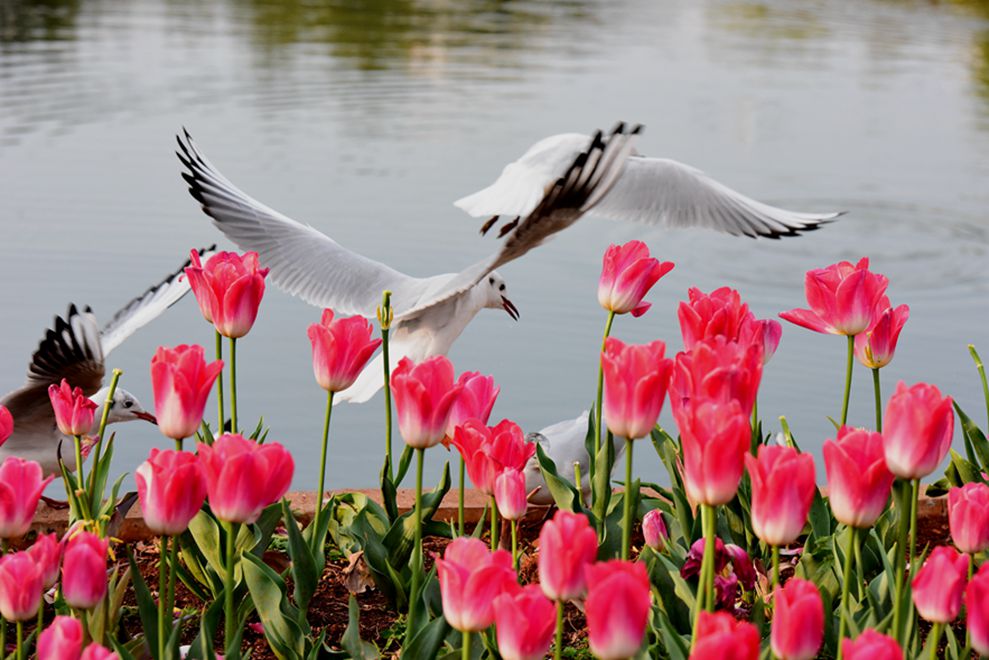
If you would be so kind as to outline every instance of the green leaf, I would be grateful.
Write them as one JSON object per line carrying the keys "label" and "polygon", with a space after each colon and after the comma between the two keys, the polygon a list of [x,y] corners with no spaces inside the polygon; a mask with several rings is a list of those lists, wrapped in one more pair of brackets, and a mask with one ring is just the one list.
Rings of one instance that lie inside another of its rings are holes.
{"label": "green leaf", "polygon": [[821,494],[819,489],[815,488],[812,503],[809,514],[809,520],[812,536],[819,538],[825,538],[831,536],[833,530],[832,517],[830,510]]}
{"label": "green leaf", "polygon": [[125,546],[125,550],[130,568],[138,608],[138,612],[147,642],[153,654],[157,656],[158,642],[157,620],[158,612],[157,604],[151,594],[129,547]]}
{"label": "green leaf", "polygon": [[401,651],[400,660],[418,660],[424,658],[435,658],[443,644],[444,640],[450,632],[451,628],[444,618],[440,617],[432,621],[421,629]]}
{"label": "green leaf", "polygon": [[[389,552],[389,563],[393,566],[403,566],[407,564],[412,553],[415,533],[415,510],[411,510],[395,521],[386,534],[382,542]],[[432,518],[450,487],[450,472],[448,462],[444,468],[440,482],[437,487],[422,496],[422,508],[421,517],[424,523]]]}
{"label": "green leaf", "polygon": [[612,497],[611,472],[615,461],[615,451],[612,435],[609,431],[605,433],[605,438],[597,454],[594,458],[594,477],[592,481],[592,511],[596,520],[603,520],[607,515]]}
{"label": "green leaf", "polygon": [[374,646],[362,640],[360,636],[359,620],[360,608],[354,595],[350,595],[348,606],[348,625],[341,639],[341,647],[348,652],[351,658],[355,660],[375,660],[381,656]]}
{"label": "green leaf", "polygon": [[395,478],[395,482],[396,487],[400,486],[410,467],[414,452],[413,448],[409,445],[405,445],[402,453],[399,459],[398,469]]}
{"label": "green leaf", "polygon": [[[296,520],[289,506],[287,499],[281,499],[282,515],[287,532],[289,557],[291,561],[291,569],[294,585],[293,596],[296,604],[303,614],[307,612],[310,601],[316,589],[322,570],[317,568],[310,545],[306,541],[300,531]],[[301,628],[308,628],[304,614],[298,622]]]}
{"label": "green leaf", "polygon": [[212,641],[215,636],[218,624],[221,617],[223,604],[222,600],[217,600],[204,610],[200,619],[200,625],[198,634],[191,644],[188,659],[193,660],[216,660],[216,656],[212,646]]}
{"label": "green leaf", "polygon": [[305,654],[305,636],[297,623],[299,611],[287,601],[285,584],[281,577],[254,555],[248,553],[243,555],[241,563],[248,589],[264,628],[264,634],[272,650],[280,659],[291,660],[301,660]]}
{"label": "green leaf", "polygon": [[541,445],[536,443],[536,454],[538,463],[545,482],[557,506],[561,509],[578,513],[582,512],[579,493],[572,483],[559,475],[554,461],[546,454]]}
{"label": "green leaf", "polygon": [[954,407],[960,419],[967,453],[969,461],[979,467],[979,482],[986,482],[981,473],[989,469],[989,444],[984,434],[978,427],[963,411],[955,401]]}

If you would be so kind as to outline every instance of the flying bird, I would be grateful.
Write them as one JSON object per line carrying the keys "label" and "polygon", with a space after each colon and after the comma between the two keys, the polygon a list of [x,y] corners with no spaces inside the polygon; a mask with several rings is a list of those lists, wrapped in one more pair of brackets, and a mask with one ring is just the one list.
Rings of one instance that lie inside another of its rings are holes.
{"label": "flying bird", "polygon": [[[48,387],[65,379],[72,387],[78,387],[97,404],[92,433],[97,433],[109,388],[103,386],[106,369],[106,357],[136,331],[156,318],[190,290],[183,269],[190,264],[187,260],[183,266],[160,282],[129,302],[101,328],[90,306],[81,310],[71,304],[65,317],[56,316],[52,327],[47,330],[28,367],[27,382],[20,388],[5,395],[0,403],[8,408],[14,420],[14,432],[0,448],[0,461],[11,455],[38,462],[46,474],[58,474],[59,446],[67,438],[58,431],[48,393]],[[143,420],[156,424],[155,416],[147,411],[133,394],[117,386],[110,404],[108,423]],[[74,452],[62,449],[61,460],[71,472],[76,469]],[[214,246],[198,251],[202,259],[207,260],[214,250]]]}

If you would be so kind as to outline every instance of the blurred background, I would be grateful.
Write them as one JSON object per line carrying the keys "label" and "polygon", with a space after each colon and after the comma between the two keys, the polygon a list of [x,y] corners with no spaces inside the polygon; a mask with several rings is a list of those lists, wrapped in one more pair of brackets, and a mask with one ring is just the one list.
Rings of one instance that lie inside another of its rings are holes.
{"label": "blurred background", "polygon": [[[72,302],[91,305],[102,320],[181,263],[191,247],[227,243],[203,215],[180,179],[173,135],[185,125],[217,166],[249,194],[369,256],[416,276],[459,270],[497,247],[451,201],[486,185],[534,142],[550,134],[610,127],[618,119],[646,124],[639,151],[685,161],[752,197],[796,210],[848,210],[842,220],[804,238],[763,242],[696,231],[670,232],[589,217],[502,271],[522,321],[487,309],[469,326],[450,354],[458,369],[493,373],[503,389],[493,418],[511,417],[530,431],[579,414],[592,400],[604,313],[595,302],[601,255],[609,243],[639,238],[678,267],[649,294],[655,307],[643,318],[620,317],[613,334],[630,342],[664,338],[673,354],[681,347],[675,309],[690,287],[736,286],[760,318],[803,305],[804,271],[865,254],[891,280],[890,299],[912,306],[895,360],[882,374],[886,395],[899,379],[934,382],[984,424],[982,394],[966,345],[973,342],[989,355],[989,1],[617,0],[613,1],[316,0],[5,0],[0,12],[0,391],[20,387],[29,358],[48,324]],[[324,397],[312,378],[307,326],[320,312],[270,286],[254,331],[238,345],[240,410],[247,427],[260,415],[297,459],[296,489],[315,487]],[[820,444],[834,433],[826,417],[839,415],[845,342],[786,324],[781,348],[765,373],[759,408],[768,430],[785,413],[803,447],[814,451],[823,480]],[[381,394],[366,405],[339,407],[333,417],[328,482],[331,487],[375,487],[384,451]],[[152,407],[148,362],[156,346],[213,341],[191,295],[112,354],[109,364],[125,370],[121,385]],[[151,425],[118,426],[117,469],[131,472],[153,446],[169,446]],[[873,422],[870,374],[856,371],[850,421],[865,425]],[[636,451],[637,473],[646,481],[664,479],[652,450]],[[437,447],[427,457],[428,480],[434,482],[449,454]]]}

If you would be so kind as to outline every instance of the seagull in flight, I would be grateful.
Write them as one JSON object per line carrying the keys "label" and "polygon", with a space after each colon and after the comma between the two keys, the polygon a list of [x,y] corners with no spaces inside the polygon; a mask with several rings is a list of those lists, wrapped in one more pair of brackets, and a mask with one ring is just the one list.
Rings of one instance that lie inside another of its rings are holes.
{"label": "seagull in flight", "polygon": [[[27,382],[20,388],[5,395],[0,401],[10,412],[14,420],[14,432],[0,448],[0,463],[10,455],[39,462],[45,474],[59,474],[59,446],[67,438],[58,431],[48,393],[48,387],[65,379],[72,387],[78,387],[98,405],[91,434],[97,433],[109,388],[103,386],[106,369],[106,357],[136,331],[156,318],[189,291],[189,285],[183,269],[190,264],[188,259],[182,267],[126,304],[101,328],[94,313],[88,305],[81,311],[73,303],[64,318],[56,315],[53,326],[47,330],[28,367]],[[156,424],[155,416],[145,409],[134,395],[122,388],[117,387],[110,405],[108,424],[142,419]],[[76,471],[74,451],[62,451],[62,460],[68,470]],[[208,260],[216,247],[198,250],[202,260]]]}

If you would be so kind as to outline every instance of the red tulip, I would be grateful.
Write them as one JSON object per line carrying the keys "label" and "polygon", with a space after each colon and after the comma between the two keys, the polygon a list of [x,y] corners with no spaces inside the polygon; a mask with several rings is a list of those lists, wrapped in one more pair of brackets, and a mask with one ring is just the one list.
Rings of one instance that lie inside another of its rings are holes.
{"label": "red tulip", "polygon": [[464,386],[452,407],[447,424],[445,437],[443,442],[448,446],[455,434],[455,429],[470,419],[475,419],[487,426],[495,402],[500,392],[500,387],[496,385],[493,376],[486,376],[476,372],[465,372],[458,377],[457,384]]}
{"label": "red tulip", "polygon": [[758,459],[750,454],[744,455],[752,486],[751,503],[751,521],[753,533],[770,546],[784,546],[797,541],[804,527],[816,490],[814,462],[810,454],[801,453],[790,447],[763,444],[758,451]]}
{"label": "red tulip", "polygon": [[841,640],[841,649],[844,660],[903,660],[903,652],[896,640],[886,635],[879,633],[873,629],[866,629],[856,640],[845,639]]}
{"label": "red tulip", "polygon": [[48,392],[55,415],[56,423],[61,433],[68,436],[84,435],[90,432],[93,426],[95,411],[98,405],[87,397],[79,387],[72,388],[64,378],[59,385],[50,384]]}
{"label": "red tulip", "polygon": [[120,660],[119,655],[94,641],[83,650],[79,660]]}
{"label": "red tulip", "polygon": [[660,510],[658,509],[652,509],[645,514],[642,524],[643,533],[646,545],[657,551],[662,551],[665,545],[665,541],[668,537],[668,532]]}
{"label": "red tulip", "polygon": [[231,338],[243,337],[250,331],[256,319],[259,306],[265,290],[265,279],[270,269],[259,267],[258,254],[250,251],[241,256],[233,252],[218,252],[203,266],[197,252],[193,250],[191,254],[192,265],[185,269],[192,290],[207,321],[211,322],[221,335]]}
{"label": "red tulip", "polygon": [[754,588],[757,579],[757,575],[751,558],[743,548],[735,544],[729,543],[724,545],[724,550],[731,562],[734,574],[737,575],[739,581],[746,590],[750,590]]}
{"label": "red tulip", "polygon": [[[681,576],[684,580],[699,576],[705,545],[705,540],[702,536],[692,544],[683,564],[680,571]],[[721,539],[716,537],[715,540],[715,573],[720,574],[728,566],[730,559],[725,549],[725,545]]]}
{"label": "red tulip", "polygon": [[518,469],[511,467],[504,469],[497,477],[495,481],[494,494],[499,515],[503,518],[509,520],[519,520],[524,516],[527,508],[527,498],[525,478],[522,472]]}
{"label": "red tulip", "polygon": [[42,599],[42,569],[27,552],[22,551],[8,554],[0,558],[0,613],[4,620],[21,622],[33,619],[36,615]]}
{"label": "red tulip", "polygon": [[615,337],[608,337],[601,357],[604,377],[604,418],[610,431],[616,436],[629,439],[643,438],[650,434],[656,423],[664,401],[672,372],[673,364],[672,359],[664,359],[665,343],[657,340],[645,345],[627,345]]}
{"label": "red tulip", "polygon": [[107,591],[107,579],[106,564],[109,541],[88,532],[82,531],[76,533],[69,539],[64,552],[61,588],[64,599],[69,606],[78,609],[91,609],[101,602]]}
{"label": "red tulip", "polygon": [[407,357],[401,360],[391,374],[391,387],[395,400],[399,429],[406,443],[411,447],[423,449],[436,445],[444,438],[451,411],[464,386],[454,383],[454,366],[445,356],[436,355],[416,365]]}
{"label": "red tulip", "polygon": [[598,301],[603,308],[617,314],[631,313],[637,317],[645,313],[652,304],[641,301],[645,295],[658,280],[674,268],[673,262],[662,262],[650,256],[648,247],[640,241],[634,240],[620,246],[612,244],[604,254],[603,263],[598,289]]}
{"label": "red tulip", "polygon": [[888,402],[885,410],[883,434],[886,463],[892,473],[901,478],[910,480],[923,478],[934,472],[950,448],[954,425],[953,401],[950,396],[942,396],[937,387],[922,382],[909,387],[901,380],[895,392]]}
{"label": "red tulip", "polygon": [[199,458],[206,481],[206,488],[212,513],[221,520],[238,523],[252,523],[257,520],[264,508],[277,501],[287,492],[294,470],[294,462],[290,453],[278,442],[267,442],[261,445],[238,434],[224,434],[211,445],[199,444]]}
{"label": "red tulip", "polygon": [[935,623],[950,623],[957,617],[961,607],[966,584],[969,559],[967,555],[961,554],[951,546],[937,546],[930,554],[911,581],[913,601],[918,613],[923,619]]}
{"label": "red tulip", "polygon": [[618,560],[613,560],[587,566],[588,593],[585,603],[589,643],[591,649],[595,656],[604,660],[619,660],[633,657],[641,647],[651,607],[650,581],[644,564]]}
{"label": "red tulip", "polygon": [[49,483],[55,478],[53,474],[44,479],[41,466],[37,462],[25,460],[16,456],[9,456],[0,466],[0,538],[5,539],[19,538],[29,531],[42,493]]}
{"label": "red tulip", "polygon": [[971,636],[972,646],[979,656],[989,656],[989,564],[983,564],[970,581],[965,592],[965,604],[967,616],[967,629]]}
{"label": "red tulip", "polygon": [[190,452],[169,450],[163,451],[153,448],[148,459],[137,468],[135,475],[143,518],[148,528],[156,535],[175,536],[185,531],[202,506],[206,495],[206,482],[198,456]]}
{"label": "red tulip", "polygon": [[758,660],[760,649],[760,639],[758,631],[753,624],[737,620],[729,614],[722,612],[700,612],[690,659],[695,660]]}
{"label": "red tulip", "polygon": [[989,549],[989,488],[986,484],[973,482],[958,488],[950,488],[948,495],[948,516],[952,540],[957,548],[963,553],[974,554]]}
{"label": "red tulip", "polygon": [[82,625],[79,620],[69,616],[59,615],[52,622],[38,637],[37,648],[37,660],[78,660],[82,652],[83,634]]}
{"label": "red tulip", "polygon": [[751,415],[762,374],[763,346],[757,342],[743,344],[729,341],[722,337],[714,337],[698,343],[690,351],[677,354],[669,391],[674,415],[688,402],[701,399],[723,403],[738,401],[746,415]]}
{"label": "red tulip", "polygon": [[512,556],[504,550],[489,551],[484,541],[469,537],[458,537],[447,546],[441,559],[436,559],[437,573],[440,587],[444,617],[453,628],[462,632],[475,632],[487,628],[494,620],[493,600],[511,585],[516,585],[516,576],[512,566]]}
{"label": "red tulip", "polygon": [[728,287],[723,287],[706,294],[694,287],[688,290],[689,302],[680,302],[678,309],[678,316],[685,351],[690,351],[697,343],[716,336],[721,336],[730,341],[738,341],[746,327],[755,321],[754,316],[749,310],[748,305],[742,302],[739,292]]}
{"label": "red tulip", "polygon": [[842,427],[836,440],[828,440],[822,445],[829,488],[829,501],[833,514],[838,521],[850,526],[860,528],[870,528],[886,508],[894,477],[887,467],[883,452],[883,438],[881,434],[863,429]]}
{"label": "red tulip", "polygon": [[4,406],[0,404],[0,446],[9,438],[13,431],[14,427],[14,421],[12,416],[8,409]]}
{"label": "red tulip", "polygon": [[683,476],[687,495],[694,503],[714,506],[727,503],[735,496],[744,467],[744,458],[749,449],[751,437],[749,416],[737,401],[718,403],[712,401],[696,400],[674,412],[680,430],[683,452]]}
{"label": "red tulip", "polygon": [[767,364],[775,353],[781,340],[782,332],[782,325],[774,320],[762,320],[756,319],[744,326],[738,341],[742,344],[761,344],[763,348],[762,357],[763,365]]}
{"label": "red tulip", "polygon": [[173,348],[159,347],[151,360],[151,377],[157,421],[160,431],[167,437],[178,440],[195,435],[201,424],[206,403],[215,380],[223,370],[223,362],[218,360],[207,364],[204,358],[204,349],[197,345],[180,345]]}
{"label": "red tulip", "polygon": [[308,329],[308,335],[312,345],[314,375],[319,386],[330,392],[338,392],[349,388],[357,378],[378,346],[382,343],[382,339],[372,339],[372,327],[368,320],[360,315],[335,319],[333,311],[324,308],[320,323],[311,324]]}
{"label": "red tulip", "polygon": [[798,578],[790,578],[782,588],[777,587],[774,596],[774,611],[771,634],[771,645],[774,655],[782,660],[811,660],[816,657],[823,640],[824,626],[824,613],[822,600],[819,591],[813,582]]}
{"label": "red tulip", "polygon": [[844,335],[857,335],[867,330],[890,304],[884,295],[889,282],[885,276],[869,271],[869,258],[863,258],[855,265],[844,261],[824,268],[807,271],[805,281],[805,293],[810,309],[796,309],[780,313],[780,317],[793,323],[817,332]]}
{"label": "red tulip", "polygon": [[61,564],[62,546],[54,532],[46,535],[39,535],[35,542],[25,551],[39,567],[42,575],[42,590],[50,589],[57,581]]}
{"label": "red tulip", "polygon": [[523,471],[527,462],[536,453],[536,445],[525,441],[525,437],[520,427],[510,420],[502,420],[496,427],[488,427],[476,420],[469,420],[456,429],[453,442],[464,458],[468,474],[475,488],[488,495],[495,495],[495,480],[507,467]]}
{"label": "red tulip", "polygon": [[510,588],[504,593],[496,597],[493,604],[498,648],[499,653],[504,660],[540,660],[545,657],[553,640],[555,625],[555,606],[543,594],[538,584],[530,584],[516,591]]}
{"label": "red tulip", "polygon": [[597,537],[586,516],[559,509],[552,519],[543,525],[539,537],[538,569],[540,586],[547,597],[555,601],[567,601],[582,596],[586,589],[585,567],[594,562],[598,550]]}
{"label": "red tulip", "polygon": [[905,304],[894,309],[890,308],[881,313],[868,331],[856,335],[855,344],[855,353],[857,358],[865,367],[877,369],[885,366],[893,359],[899,335],[909,316],[909,307]]}

